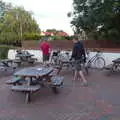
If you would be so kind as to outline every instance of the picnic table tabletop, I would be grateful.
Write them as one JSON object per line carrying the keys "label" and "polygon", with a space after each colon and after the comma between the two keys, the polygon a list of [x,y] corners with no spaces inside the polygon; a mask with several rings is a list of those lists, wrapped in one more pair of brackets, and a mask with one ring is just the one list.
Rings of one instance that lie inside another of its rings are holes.
{"label": "picnic table tabletop", "polygon": [[26,68],[19,71],[15,73],[14,72],[14,76],[28,77],[41,77],[49,74],[54,70],[52,69],[54,68],[50,67],[45,68],[47,67],[33,67],[31,68]]}
{"label": "picnic table tabletop", "polygon": [[31,57],[35,55],[32,54],[17,54],[16,57]]}
{"label": "picnic table tabletop", "polygon": [[112,61],[112,62],[116,63],[120,63],[120,58],[118,58]]}
{"label": "picnic table tabletop", "polygon": [[61,60],[61,62],[66,63],[72,63],[74,61],[68,60]]}

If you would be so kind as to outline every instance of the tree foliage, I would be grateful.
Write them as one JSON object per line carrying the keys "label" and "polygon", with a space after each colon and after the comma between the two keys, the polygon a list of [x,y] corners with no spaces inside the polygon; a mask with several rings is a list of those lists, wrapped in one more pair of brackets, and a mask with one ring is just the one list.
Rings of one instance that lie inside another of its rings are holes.
{"label": "tree foliage", "polygon": [[73,0],[73,11],[70,13],[68,13],[68,17],[72,17],[72,19],[71,23],[74,28],[76,33],[80,33],[81,31],[85,31],[86,35],[90,38],[99,39],[109,39],[118,40],[120,37],[120,23],[119,25],[120,19],[120,0]]}
{"label": "tree foliage", "polygon": [[0,7],[1,11],[0,18],[0,42],[6,44],[8,44],[13,43],[17,41],[17,42],[21,42],[21,40],[26,39],[25,36],[29,34],[30,35],[36,34],[40,34],[40,30],[38,25],[30,12],[25,10],[23,7],[14,7],[10,4],[7,4],[1,1],[0,2]]}
{"label": "tree foliage", "polygon": [[54,34],[55,35],[59,32],[65,32],[63,30],[51,29],[47,29],[46,32],[50,32]]}

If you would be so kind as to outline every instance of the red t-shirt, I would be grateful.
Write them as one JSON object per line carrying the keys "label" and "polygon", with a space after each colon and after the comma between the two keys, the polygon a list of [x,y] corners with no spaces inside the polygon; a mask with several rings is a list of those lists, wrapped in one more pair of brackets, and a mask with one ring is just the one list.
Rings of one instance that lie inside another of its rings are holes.
{"label": "red t-shirt", "polygon": [[43,42],[42,44],[41,42],[40,49],[42,50],[43,54],[48,55],[49,55],[50,50],[50,46],[49,43],[45,42]]}

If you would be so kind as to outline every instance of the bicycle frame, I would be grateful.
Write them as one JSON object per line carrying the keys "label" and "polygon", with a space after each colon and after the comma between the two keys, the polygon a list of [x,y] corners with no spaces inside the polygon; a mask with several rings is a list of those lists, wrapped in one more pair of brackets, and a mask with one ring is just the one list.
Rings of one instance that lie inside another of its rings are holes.
{"label": "bicycle frame", "polygon": [[91,58],[89,59],[87,63],[91,63],[97,59],[97,58],[101,56],[100,53],[102,52],[97,52],[96,55],[95,55]]}

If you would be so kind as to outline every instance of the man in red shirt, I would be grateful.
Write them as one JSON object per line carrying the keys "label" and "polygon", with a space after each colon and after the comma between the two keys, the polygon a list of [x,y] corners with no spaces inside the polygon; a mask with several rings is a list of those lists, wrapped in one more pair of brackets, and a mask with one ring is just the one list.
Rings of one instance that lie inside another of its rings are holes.
{"label": "man in red shirt", "polygon": [[43,56],[43,61],[45,64],[48,60],[49,61],[50,52],[51,48],[50,44],[47,42],[47,38],[44,38],[43,42],[40,44],[40,48],[42,52]]}

